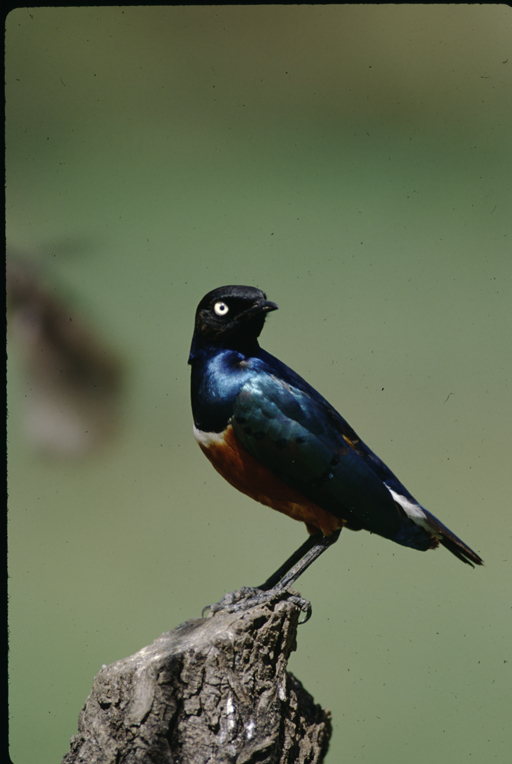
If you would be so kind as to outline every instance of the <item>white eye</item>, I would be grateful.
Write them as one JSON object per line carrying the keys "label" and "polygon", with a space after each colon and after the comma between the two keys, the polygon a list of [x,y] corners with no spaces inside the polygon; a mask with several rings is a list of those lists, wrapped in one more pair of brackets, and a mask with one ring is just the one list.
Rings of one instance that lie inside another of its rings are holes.
{"label": "white eye", "polygon": [[215,313],[219,316],[225,316],[229,311],[229,307],[224,302],[220,301],[215,303],[214,308]]}

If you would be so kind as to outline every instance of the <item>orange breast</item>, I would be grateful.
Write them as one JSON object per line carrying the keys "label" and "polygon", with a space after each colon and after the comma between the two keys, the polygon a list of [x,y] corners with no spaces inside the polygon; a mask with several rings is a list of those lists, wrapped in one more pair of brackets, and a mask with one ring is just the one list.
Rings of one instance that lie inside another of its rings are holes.
{"label": "orange breast", "polygon": [[218,472],[235,488],[259,502],[285,514],[296,520],[305,522],[309,532],[314,533],[320,530],[326,535],[343,526],[344,522],[307,499],[297,490],[289,486],[262,464],[245,449],[238,440],[230,424],[224,433],[202,433],[195,430],[195,435],[202,450]]}

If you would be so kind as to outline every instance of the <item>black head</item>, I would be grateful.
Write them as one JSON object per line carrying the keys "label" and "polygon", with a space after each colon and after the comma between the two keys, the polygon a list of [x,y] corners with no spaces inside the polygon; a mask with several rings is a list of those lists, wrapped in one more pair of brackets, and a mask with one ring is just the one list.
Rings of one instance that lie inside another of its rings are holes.
{"label": "black head", "polygon": [[203,341],[225,347],[233,347],[234,349],[257,346],[257,338],[261,332],[267,312],[279,309],[276,304],[267,300],[264,292],[253,287],[233,285],[218,288],[208,293],[200,302],[197,308],[195,322],[194,341]]}

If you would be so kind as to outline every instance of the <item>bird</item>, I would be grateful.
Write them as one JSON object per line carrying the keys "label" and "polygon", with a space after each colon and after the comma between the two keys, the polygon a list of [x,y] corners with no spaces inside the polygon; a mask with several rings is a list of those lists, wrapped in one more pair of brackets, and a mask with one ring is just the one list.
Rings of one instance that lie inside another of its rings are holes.
{"label": "bird", "polygon": [[461,561],[472,566],[484,564],[482,558],[418,502],[380,458],[361,440],[349,424],[321,394],[296,372],[260,347],[258,340],[268,314],[279,309],[259,288],[240,285],[227,285],[208,292],[198,304],[189,359],[191,367],[191,398],[195,437],[201,449],[217,471],[235,488],[257,501],[304,523],[309,534],[305,542],[258,589],[264,592],[281,587],[288,587],[328,548],[337,541],[343,528],[367,531],[414,550],[427,551],[443,546]]}

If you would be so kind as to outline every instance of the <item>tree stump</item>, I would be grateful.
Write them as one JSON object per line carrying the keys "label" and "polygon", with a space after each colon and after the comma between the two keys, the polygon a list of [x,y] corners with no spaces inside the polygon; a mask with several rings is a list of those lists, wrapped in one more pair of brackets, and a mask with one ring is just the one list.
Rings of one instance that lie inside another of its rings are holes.
{"label": "tree stump", "polygon": [[80,714],[78,734],[71,739],[71,751],[64,756],[62,764],[219,764],[300,764],[322,762],[326,753],[331,733],[330,713],[314,703],[313,698],[286,668],[290,653],[296,649],[296,635],[300,609],[288,599],[289,593],[283,592],[268,602],[240,612],[230,612],[229,608],[216,610],[212,617],[192,619],[159,637],[149,646],[129,657],[102,668],[95,678],[92,690]]}

